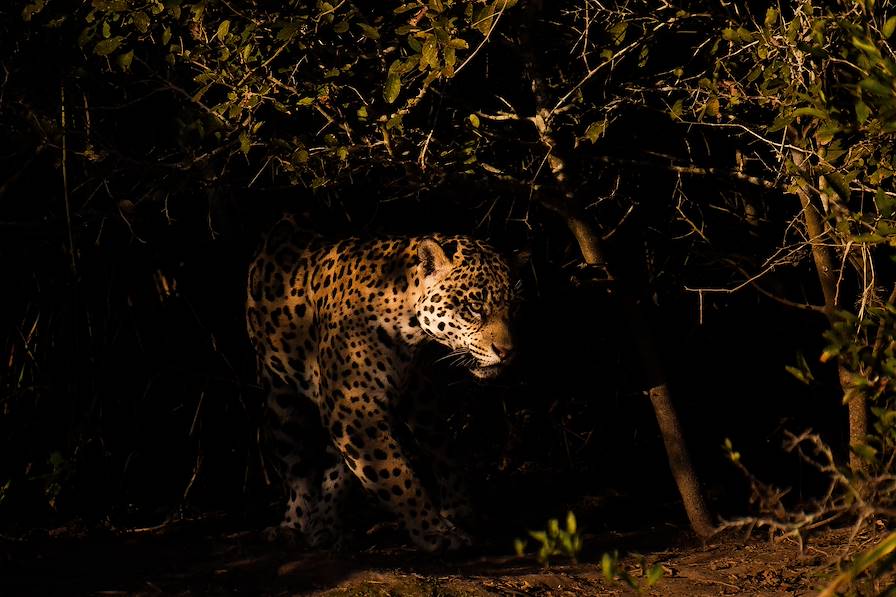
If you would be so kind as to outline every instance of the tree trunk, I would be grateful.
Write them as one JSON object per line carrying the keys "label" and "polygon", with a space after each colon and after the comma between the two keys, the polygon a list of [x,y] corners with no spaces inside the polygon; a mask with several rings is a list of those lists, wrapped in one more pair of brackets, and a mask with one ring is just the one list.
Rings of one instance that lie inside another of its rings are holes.
{"label": "tree trunk", "polygon": [[[825,303],[825,310],[830,323],[834,323],[835,311],[839,308],[838,277],[834,263],[833,250],[824,242],[829,235],[823,219],[813,199],[814,191],[805,179],[796,179],[797,193],[801,203],[803,217],[812,248],[812,254]],[[867,434],[867,409],[865,397],[860,392],[851,392],[851,380],[849,372],[842,363],[838,363],[838,377],[844,397],[848,397],[849,445],[854,446],[864,442]],[[849,465],[851,470],[858,472],[866,469],[866,464],[856,453],[851,451],[849,457]],[[792,150],[791,157],[798,169],[802,171],[805,160],[802,153]]]}
{"label": "tree trunk", "polygon": [[[692,528],[699,537],[706,538],[712,535],[716,530],[688,454],[677,416],[670,398],[670,393],[652,335],[636,295],[609,268],[610,275],[616,279],[619,301],[638,344],[640,354],[649,383],[648,394],[654,409],[666,449],[670,467],[681,495]],[[532,0],[527,6],[527,21],[520,34],[531,83],[536,113],[529,119],[535,128],[540,142],[546,153],[546,160],[553,178],[561,192],[562,199],[558,202],[541,197],[542,204],[562,216],[578,244],[586,265],[607,267],[601,247],[600,238],[593,224],[583,217],[577,200],[568,181],[567,160],[551,131],[550,93],[545,83],[551,65],[545,64],[538,52],[536,31],[542,18],[543,0]]]}
{"label": "tree trunk", "polygon": [[[716,530],[688,452],[676,412],[673,405],[669,388],[653,337],[637,297],[616,277],[618,296],[627,320],[636,340],[649,384],[648,392],[663,439],[670,468],[676,483],[692,528],[696,534],[702,538],[710,537]],[[578,244],[586,264],[606,266],[598,237],[592,225],[578,215],[561,212]]]}

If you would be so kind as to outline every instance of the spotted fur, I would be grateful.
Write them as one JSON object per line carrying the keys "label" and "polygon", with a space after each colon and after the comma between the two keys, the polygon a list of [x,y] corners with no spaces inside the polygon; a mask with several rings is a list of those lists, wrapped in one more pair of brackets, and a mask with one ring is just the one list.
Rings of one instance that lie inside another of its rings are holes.
{"label": "spotted fur", "polygon": [[[259,358],[259,375],[269,391],[267,403],[271,435],[290,495],[283,526],[298,528],[311,546],[328,545],[341,539],[340,505],[352,477],[401,519],[413,542],[427,551],[464,546],[469,539],[452,521],[469,511],[455,475],[442,474],[449,466],[442,418],[418,407],[399,421],[396,406],[417,366],[415,357],[422,344],[433,341],[448,347],[475,377],[488,378],[498,374],[513,354],[513,343],[508,324],[512,289],[507,263],[486,243],[464,236],[439,236],[366,241],[354,239],[331,243],[297,229],[290,220],[282,220],[272,229],[249,271],[247,309],[248,331]],[[426,443],[439,484],[439,496],[431,496],[411,467],[406,449],[396,438],[402,426],[410,427],[417,442]]]}

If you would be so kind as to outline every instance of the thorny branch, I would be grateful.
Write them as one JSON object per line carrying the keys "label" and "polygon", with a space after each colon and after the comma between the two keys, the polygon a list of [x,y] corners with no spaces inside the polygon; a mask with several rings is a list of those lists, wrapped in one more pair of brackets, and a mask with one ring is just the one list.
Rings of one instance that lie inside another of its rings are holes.
{"label": "thorny branch", "polygon": [[852,541],[868,522],[878,517],[893,515],[896,510],[893,494],[896,489],[896,475],[857,476],[846,472],[838,463],[830,448],[819,435],[810,430],[797,434],[785,432],[784,451],[797,454],[801,460],[821,473],[827,480],[827,488],[820,498],[799,509],[786,506],[783,500],[790,490],[778,488],[760,481],[742,462],[738,453],[730,453],[731,461],[750,482],[751,492],[750,501],[760,513],[755,516],[741,517],[723,521],[718,529],[746,529],[749,534],[756,528],[766,528],[773,539],[779,541],[794,537],[803,551],[808,536],[811,532],[841,521],[854,521],[849,541],[844,545],[841,556],[845,556],[853,548]]}

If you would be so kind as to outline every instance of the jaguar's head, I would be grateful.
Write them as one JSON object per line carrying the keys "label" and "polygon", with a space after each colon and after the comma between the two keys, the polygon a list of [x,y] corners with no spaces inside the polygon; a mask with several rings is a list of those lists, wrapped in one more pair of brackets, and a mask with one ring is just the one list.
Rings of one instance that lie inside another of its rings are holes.
{"label": "jaguar's head", "polygon": [[416,315],[423,330],[436,341],[450,349],[475,377],[482,379],[492,378],[499,374],[514,356],[514,344],[510,328],[510,319],[514,293],[509,266],[488,244],[466,237],[452,237],[437,240],[429,238],[418,241],[417,252],[419,259],[418,272],[422,293],[415,305]]}

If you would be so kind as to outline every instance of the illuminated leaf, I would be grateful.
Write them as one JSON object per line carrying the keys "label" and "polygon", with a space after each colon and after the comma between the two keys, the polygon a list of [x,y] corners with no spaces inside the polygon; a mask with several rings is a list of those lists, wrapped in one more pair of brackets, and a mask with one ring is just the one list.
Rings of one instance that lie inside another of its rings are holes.
{"label": "illuminated leaf", "polygon": [[215,37],[223,42],[229,31],[230,25],[230,20],[223,20],[220,24],[217,30]]}
{"label": "illuminated leaf", "polygon": [[127,52],[122,54],[117,57],[116,61],[120,68],[124,71],[129,71],[132,62],[134,57],[134,52],[135,51],[131,50]]}
{"label": "illuminated leaf", "polygon": [[438,50],[438,45],[435,36],[428,37],[423,45],[421,55],[421,66],[429,65],[433,67],[439,67],[437,48]]}
{"label": "illuminated leaf", "polygon": [[383,95],[386,102],[390,104],[394,102],[400,93],[401,85],[401,80],[399,75],[395,74],[390,74],[387,79],[386,82]]}
{"label": "illuminated leaf", "polygon": [[601,121],[592,123],[588,126],[583,136],[593,143],[595,143],[604,134],[606,125],[606,121]]}
{"label": "illuminated leaf", "polygon": [[99,56],[107,56],[116,50],[121,44],[124,38],[121,36],[116,36],[97,43],[94,49],[94,53]]}
{"label": "illuminated leaf", "polygon": [[886,20],[882,28],[881,32],[885,38],[890,38],[896,28],[896,16],[892,16]]}
{"label": "illuminated leaf", "polygon": [[871,112],[869,107],[860,99],[855,104],[856,119],[858,124],[863,124],[868,118]]}
{"label": "illuminated leaf", "polygon": [[364,23],[357,23],[358,27],[361,29],[364,36],[370,39],[375,40],[380,39],[380,33],[376,28]]}

